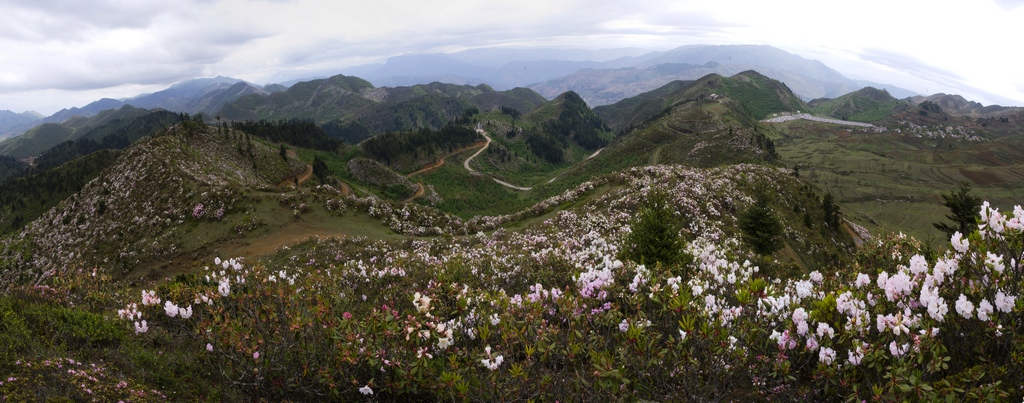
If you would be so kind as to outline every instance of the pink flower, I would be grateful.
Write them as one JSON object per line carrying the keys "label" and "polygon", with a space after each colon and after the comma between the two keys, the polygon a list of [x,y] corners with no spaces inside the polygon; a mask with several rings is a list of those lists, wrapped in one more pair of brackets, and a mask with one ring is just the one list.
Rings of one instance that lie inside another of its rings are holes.
{"label": "pink flower", "polygon": [[352,318],[352,314],[348,312],[345,312],[342,314],[342,318],[345,320],[349,320]]}
{"label": "pink flower", "polygon": [[260,355],[258,351],[253,353],[253,358],[254,360],[258,360],[259,356]]}
{"label": "pink flower", "polygon": [[213,347],[211,343],[208,343],[206,346],[206,350],[209,352],[211,352],[213,351]]}

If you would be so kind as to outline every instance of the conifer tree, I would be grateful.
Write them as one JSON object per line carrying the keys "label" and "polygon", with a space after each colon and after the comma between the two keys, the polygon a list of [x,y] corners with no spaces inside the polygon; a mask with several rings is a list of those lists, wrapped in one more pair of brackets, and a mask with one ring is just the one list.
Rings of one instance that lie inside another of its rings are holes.
{"label": "conifer tree", "polygon": [[944,232],[948,238],[958,231],[962,234],[967,235],[977,229],[977,223],[975,217],[983,203],[980,198],[972,196],[969,194],[972,189],[970,185],[966,183],[962,183],[958,189],[953,191],[947,195],[943,194],[944,204],[951,212],[945,217],[953,222],[953,226],[943,222],[932,223],[934,227]]}

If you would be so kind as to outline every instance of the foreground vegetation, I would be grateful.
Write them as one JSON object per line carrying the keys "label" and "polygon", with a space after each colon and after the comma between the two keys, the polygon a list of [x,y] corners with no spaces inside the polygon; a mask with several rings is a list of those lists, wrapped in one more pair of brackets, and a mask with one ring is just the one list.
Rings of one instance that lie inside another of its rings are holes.
{"label": "foreground vegetation", "polygon": [[[776,214],[799,198],[758,202],[766,184],[797,182],[772,169],[743,165],[711,170],[663,166],[631,169],[618,175],[622,187],[521,231],[392,242],[355,238],[314,240],[295,246],[261,262],[219,258],[175,279],[131,286],[103,267],[72,267],[37,284],[10,284],[0,303],[0,337],[11,346],[0,359],[0,395],[9,400],[222,400],[226,399],[434,401],[559,400],[619,401],[626,400],[997,400],[1021,398],[1024,302],[1020,298],[1024,236],[1024,208],[1007,215],[984,204],[974,234],[954,234],[948,251],[938,255],[905,235],[879,238],[836,261],[818,262],[795,274],[774,259],[754,253],[740,231],[737,216],[755,207]],[[667,227],[678,240],[647,249]],[[589,183],[557,204],[573,201],[598,186]],[[421,220],[393,208],[375,216]],[[662,207],[678,212],[676,220],[656,212]],[[784,220],[786,234],[806,233]],[[811,244],[839,252],[820,239]]]}

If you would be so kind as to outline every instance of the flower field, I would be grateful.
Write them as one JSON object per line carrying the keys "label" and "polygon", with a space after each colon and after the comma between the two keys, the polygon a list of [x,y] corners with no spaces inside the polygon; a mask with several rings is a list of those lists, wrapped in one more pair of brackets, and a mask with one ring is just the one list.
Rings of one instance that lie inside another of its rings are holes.
{"label": "flower field", "polygon": [[[772,167],[739,165],[710,169],[663,166],[636,168],[597,178],[517,214],[461,220],[422,206],[392,204],[373,197],[339,197],[326,185],[302,196],[282,196],[279,203],[298,212],[306,204],[320,203],[342,214],[366,213],[398,232],[421,237],[396,242],[354,237],[306,241],[258,262],[223,256],[169,280],[131,284],[118,280],[117,270],[77,266],[69,259],[47,276],[15,278],[0,302],[0,337],[12,347],[0,354],[0,400],[40,400],[60,396],[81,401],[214,400],[373,401],[764,401],[768,400],[853,401],[1019,400],[1024,394],[1024,335],[1021,266],[1024,249],[1024,210],[1000,211],[986,204],[979,213],[980,231],[953,236],[946,251],[938,253],[901,234],[874,238],[856,250],[847,234],[825,227],[816,197],[796,179]],[[628,256],[634,228],[644,228],[637,213],[656,195],[665,195],[679,225],[679,260],[638,262]],[[736,218],[753,203],[758,188],[774,194],[771,210],[781,221],[787,259],[758,256],[742,239]],[[230,195],[202,203],[202,215],[220,206]],[[174,212],[182,217],[197,214],[192,200]],[[36,340],[40,329],[52,329],[57,336]],[[514,232],[505,224],[537,220]],[[225,201],[226,216],[237,211]],[[48,388],[33,387],[43,378]]]}

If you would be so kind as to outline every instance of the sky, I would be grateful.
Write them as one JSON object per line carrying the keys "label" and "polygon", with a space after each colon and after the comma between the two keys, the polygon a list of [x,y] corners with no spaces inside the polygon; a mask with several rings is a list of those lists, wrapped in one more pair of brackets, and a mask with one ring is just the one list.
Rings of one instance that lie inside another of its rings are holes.
{"label": "sky", "polygon": [[738,1],[640,0],[488,0],[382,0],[355,2],[328,0],[80,0],[0,0],[0,108],[17,112],[32,110],[48,115],[63,108],[83,105],[101,98],[123,98],[159,90],[188,79],[224,75],[264,85],[285,76],[302,77],[304,72],[317,72],[382,61],[394,55],[451,52],[480,47],[558,47],[596,49],[626,47],[666,50],[685,45],[767,44],[821,62],[852,78],[892,84],[920,93],[955,93],[984,104],[1024,106],[1024,77],[1019,67],[1024,58],[1015,44],[1024,34],[1024,0],[863,0],[856,2],[809,0]]}

